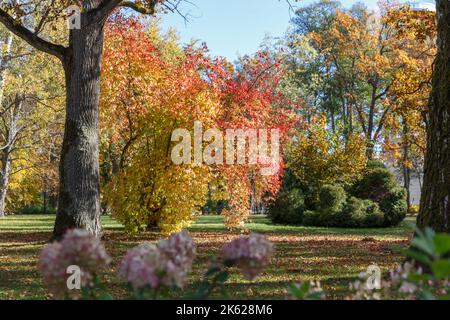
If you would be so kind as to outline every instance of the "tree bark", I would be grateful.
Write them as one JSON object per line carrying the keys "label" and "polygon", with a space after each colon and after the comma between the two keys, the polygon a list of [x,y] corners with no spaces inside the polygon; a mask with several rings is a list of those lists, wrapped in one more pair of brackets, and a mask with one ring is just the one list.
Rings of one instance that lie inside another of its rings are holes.
{"label": "tree bark", "polygon": [[1,52],[0,53],[0,108],[3,104],[4,89],[6,73],[8,67],[11,51],[13,40],[13,36],[10,32],[6,43],[6,48],[5,53]]}
{"label": "tree bark", "polygon": [[11,170],[10,148],[5,148],[2,152],[0,179],[0,217],[4,217],[6,215],[5,211],[6,205],[6,197],[8,189]]}
{"label": "tree bark", "polygon": [[437,16],[438,48],[433,79],[433,86],[430,98],[430,106],[428,127],[427,150],[425,159],[424,176],[424,180],[422,192],[420,213],[418,219],[418,228],[430,227],[439,232],[450,232],[450,119],[450,2],[447,0],[437,0],[436,4],[437,8]]}
{"label": "tree bark", "polygon": [[410,160],[409,149],[409,142],[408,138],[409,130],[408,126],[407,121],[404,117],[403,119],[403,162],[402,164],[403,172],[404,188],[406,189],[407,197],[407,202],[408,210],[411,206],[411,171],[409,165]]}
{"label": "tree bark", "polygon": [[374,141],[374,135],[375,123],[374,125],[375,117],[376,97],[378,88],[376,84],[372,84],[372,92],[371,101],[369,107],[369,111],[367,129],[366,135],[367,143],[367,149],[366,153],[368,158],[371,159],[374,157],[374,151],[376,141]]}
{"label": "tree bark", "polygon": [[[0,175],[0,217],[5,217],[6,198],[8,183],[9,183],[10,165],[9,148],[3,149],[2,162]],[[7,66],[9,61],[9,57],[12,45],[13,38],[12,34],[9,34],[6,45],[6,53],[0,52],[0,108],[2,107],[3,103],[4,88]]]}
{"label": "tree bark", "polygon": [[8,190],[11,173],[11,155],[13,151],[14,145],[17,141],[16,139],[19,132],[20,131],[18,123],[20,117],[22,106],[24,102],[24,97],[17,95],[12,103],[8,107],[3,110],[2,116],[2,121],[4,125],[4,132],[1,133],[6,137],[5,144],[1,151],[0,186],[0,217],[4,217],[6,215],[5,211],[6,205],[6,198]]}
{"label": "tree bark", "polygon": [[79,228],[87,230],[99,237],[101,233],[100,213],[100,205],[98,119],[100,90],[100,70],[102,55],[104,31],[102,22],[88,24],[87,17],[81,30],[71,30],[70,45],[64,64],[66,79],[66,92],[67,96],[65,130],[60,163],[60,182],[58,207],[54,230],[54,239],[59,240],[68,229]]}

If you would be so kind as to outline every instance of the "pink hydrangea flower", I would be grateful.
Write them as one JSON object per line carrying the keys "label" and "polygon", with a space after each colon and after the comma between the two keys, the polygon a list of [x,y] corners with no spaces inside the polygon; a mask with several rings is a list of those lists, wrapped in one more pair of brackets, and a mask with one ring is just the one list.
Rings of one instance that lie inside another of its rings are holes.
{"label": "pink hydrangea flower", "polygon": [[46,245],[42,251],[40,257],[39,266],[43,279],[53,297],[57,299],[62,299],[67,296],[73,298],[79,297],[80,292],[73,291],[69,291],[67,284],[68,275],[66,270],[70,266],[76,266],[80,268],[81,272],[81,287],[87,287],[92,285],[92,281],[95,275],[99,270],[108,266],[111,260],[100,240],[87,231],[75,229],[67,231],[60,243],[56,242]]}
{"label": "pink hydrangea flower", "polygon": [[242,236],[225,245],[223,249],[223,256],[225,260],[233,261],[247,279],[252,280],[268,265],[273,249],[273,245],[265,236],[257,234],[252,234],[247,237]]}
{"label": "pink hydrangea flower", "polygon": [[173,235],[169,239],[160,241],[157,245],[151,244],[144,244],[129,250],[119,267],[119,276],[125,279],[131,284],[134,289],[141,289],[148,286],[154,289],[159,288],[163,286],[167,287],[176,286],[182,288],[192,267],[196,252],[194,243],[188,233],[184,231]]}
{"label": "pink hydrangea flower", "polygon": [[144,287],[148,285],[153,288],[160,286],[160,280],[158,276],[158,273],[163,271],[166,263],[161,255],[160,251],[154,244],[143,244],[128,251],[124,259],[119,267],[119,276],[126,279],[136,289]]}
{"label": "pink hydrangea flower", "polygon": [[190,272],[193,263],[196,255],[196,248],[194,243],[188,232],[184,231],[172,235],[169,239],[160,241],[157,246],[161,251],[172,263],[186,274]]}

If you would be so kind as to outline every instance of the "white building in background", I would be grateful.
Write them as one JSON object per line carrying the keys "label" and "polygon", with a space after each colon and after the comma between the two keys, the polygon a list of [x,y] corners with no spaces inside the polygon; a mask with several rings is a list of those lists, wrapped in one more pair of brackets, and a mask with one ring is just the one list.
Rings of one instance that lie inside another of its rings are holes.
{"label": "white building in background", "polygon": [[429,2],[408,2],[412,10],[419,11],[426,10],[436,12],[436,6],[434,2],[433,3]]}

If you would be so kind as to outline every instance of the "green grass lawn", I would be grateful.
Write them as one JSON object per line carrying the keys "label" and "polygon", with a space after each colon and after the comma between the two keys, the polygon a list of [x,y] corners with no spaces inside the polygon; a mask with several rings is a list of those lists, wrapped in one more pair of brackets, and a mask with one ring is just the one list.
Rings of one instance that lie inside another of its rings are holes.
{"label": "green grass lawn", "polygon": [[[329,298],[344,298],[349,284],[361,272],[365,271],[370,264],[377,264],[384,272],[394,267],[404,259],[402,252],[407,246],[412,233],[413,218],[408,218],[399,227],[386,229],[345,229],[284,226],[273,226],[266,217],[258,216],[248,226],[251,231],[265,234],[276,244],[276,251],[268,269],[254,282],[244,281],[237,271],[234,271],[226,289],[230,296],[243,299],[264,298],[284,298],[286,293],[285,289],[288,283],[310,280],[320,280],[324,288],[329,294]],[[50,237],[55,216],[45,215],[16,215],[0,219],[0,299],[47,299],[46,291],[41,282],[37,266],[40,251]],[[192,274],[192,281],[195,282],[208,267],[212,256],[219,254],[224,243],[236,237],[237,233],[228,231],[224,226],[222,218],[217,216],[203,216],[189,229],[197,245],[198,256]],[[149,232],[135,236],[127,235],[120,224],[108,217],[103,217],[105,247],[113,258],[113,265],[103,275],[116,298],[127,298],[125,286],[116,276],[116,268],[127,249],[146,241],[156,241],[162,237],[158,234]]]}

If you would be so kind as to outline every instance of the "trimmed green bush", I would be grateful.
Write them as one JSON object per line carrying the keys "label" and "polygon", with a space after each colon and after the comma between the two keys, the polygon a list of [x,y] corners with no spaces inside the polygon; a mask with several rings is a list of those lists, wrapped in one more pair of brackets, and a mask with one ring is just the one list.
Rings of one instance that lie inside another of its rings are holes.
{"label": "trimmed green bush", "polygon": [[322,188],[320,194],[320,205],[317,211],[305,211],[303,218],[303,224],[310,226],[337,227],[349,227],[353,228],[374,227],[379,227],[383,226],[384,220],[384,215],[377,204],[370,200],[365,200],[354,197],[347,198],[346,194],[343,188],[339,186],[331,186],[327,185]]}
{"label": "trimmed green bush", "polygon": [[342,218],[339,224],[340,227],[382,227],[384,220],[384,214],[380,209],[378,205],[370,200],[365,200],[353,197],[349,197],[346,203],[342,212]]}
{"label": "trimmed green bush", "polygon": [[343,187],[330,185],[326,185],[321,188],[320,193],[320,202],[319,206],[322,211],[338,212],[341,211],[344,204],[347,196]]}
{"label": "trimmed green bush", "polygon": [[380,208],[378,204],[370,200],[363,200],[366,204],[366,210],[365,227],[380,227],[384,226],[385,214]]}
{"label": "trimmed green bush", "polygon": [[303,220],[302,224],[306,226],[322,226],[321,215],[319,212],[310,210],[308,210],[303,213]]}
{"label": "trimmed green bush", "polygon": [[341,214],[346,201],[347,196],[344,189],[340,186],[326,185],[321,188],[320,193],[320,199],[319,206],[318,210],[319,216],[316,222],[317,225],[329,227],[338,226],[337,221],[341,220]]}
{"label": "trimmed green bush", "polygon": [[390,226],[395,226],[402,222],[405,218],[407,214],[406,190],[399,187],[392,190],[384,197],[380,203],[380,208],[384,213],[384,221],[383,225],[387,227]]}
{"label": "trimmed green bush", "polygon": [[303,212],[305,209],[305,203],[303,194],[301,190],[297,188],[287,191],[282,191],[275,202],[269,206],[268,217],[275,223],[279,224],[283,223],[292,224],[301,224],[303,219]]}
{"label": "trimmed green bush", "polygon": [[402,221],[405,219],[407,213],[406,192],[397,182],[394,175],[381,163],[378,161],[373,161],[368,164],[364,177],[354,185],[350,191],[351,195],[358,198],[371,200],[379,205],[379,207],[384,214],[384,220],[382,225],[386,227],[398,225]]}
{"label": "trimmed green bush", "polygon": [[269,209],[269,216],[274,223],[301,224],[309,226],[342,227],[362,228],[387,227],[398,225],[407,216],[406,191],[399,186],[394,176],[380,160],[369,161],[364,177],[350,188],[348,196],[343,187],[336,185],[325,185],[319,191],[319,197],[315,205],[311,205],[308,196],[308,189],[304,187],[300,188],[290,180],[289,186],[284,185],[283,189],[278,198]]}

